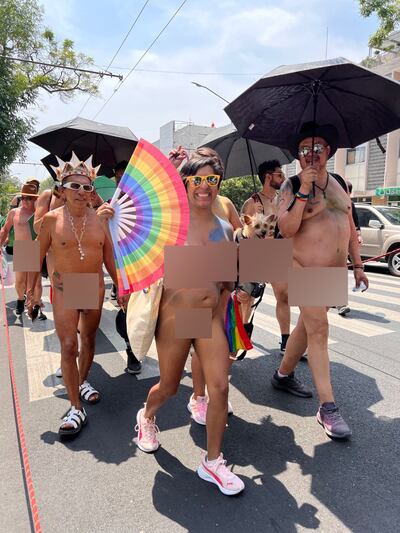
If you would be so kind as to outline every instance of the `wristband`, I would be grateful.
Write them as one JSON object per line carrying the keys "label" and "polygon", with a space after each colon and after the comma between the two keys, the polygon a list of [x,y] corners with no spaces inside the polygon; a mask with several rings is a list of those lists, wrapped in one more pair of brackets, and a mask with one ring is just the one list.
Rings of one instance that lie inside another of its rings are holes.
{"label": "wristband", "polygon": [[309,194],[304,194],[299,191],[295,193],[295,196],[300,199],[307,199],[309,198]]}
{"label": "wristband", "polygon": [[364,265],[353,265],[353,269],[359,269],[364,270]]}
{"label": "wristband", "polygon": [[295,199],[300,201],[303,202],[307,202],[307,199],[306,198],[298,197],[296,194]]}

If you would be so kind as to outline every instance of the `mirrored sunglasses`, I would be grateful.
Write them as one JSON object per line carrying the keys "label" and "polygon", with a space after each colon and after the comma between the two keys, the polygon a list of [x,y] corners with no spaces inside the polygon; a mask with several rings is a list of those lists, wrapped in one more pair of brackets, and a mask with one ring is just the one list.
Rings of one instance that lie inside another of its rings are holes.
{"label": "mirrored sunglasses", "polygon": [[[308,146],[305,146],[300,149],[299,148],[298,155],[301,157],[305,157],[311,153],[312,152],[312,148]],[[317,143],[318,144],[314,144],[313,150],[314,154],[319,155],[323,153],[326,147],[324,145]]]}
{"label": "mirrored sunglasses", "polygon": [[82,184],[75,182],[69,182],[64,184],[63,185],[64,188],[69,189],[76,191],[82,190],[85,192],[93,192],[95,186],[87,184]]}
{"label": "mirrored sunglasses", "polygon": [[186,178],[194,187],[198,187],[204,182],[206,182],[208,186],[214,187],[218,185],[220,181],[221,177],[222,176],[216,175],[210,175],[206,176],[189,176]]}

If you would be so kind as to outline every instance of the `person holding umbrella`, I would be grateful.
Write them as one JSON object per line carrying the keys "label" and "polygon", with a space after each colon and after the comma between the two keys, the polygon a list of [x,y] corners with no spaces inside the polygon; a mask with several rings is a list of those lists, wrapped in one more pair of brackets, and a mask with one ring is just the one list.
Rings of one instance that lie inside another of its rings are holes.
{"label": "person holding umbrella", "polygon": [[[299,133],[290,138],[291,153],[299,159],[302,170],[297,178],[292,178],[285,181],[281,188],[278,206],[278,225],[281,237],[293,239],[293,264],[294,268],[311,267],[346,267],[348,253],[352,261],[356,287],[363,283],[368,289],[368,280],[364,272],[359,252],[359,245],[351,211],[351,203],[346,184],[342,178],[329,174],[326,168],[328,159],[333,156],[337,148],[337,129],[330,125],[319,125],[315,123],[305,123],[301,128]],[[328,346],[328,326],[327,309],[323,307],[300,307],[300,315],[296,326],[289,338],[285,354],[279,368],[272,377],[272,384],[275,388],[303,397],[312,395],[294,375],[294,370],[304,350],[308,347],[308,360],[320,401],[317,419],[329,436],[337,438],[347,438],[352,434],[351,430],[341,415],[335,402],[330,377]]]}

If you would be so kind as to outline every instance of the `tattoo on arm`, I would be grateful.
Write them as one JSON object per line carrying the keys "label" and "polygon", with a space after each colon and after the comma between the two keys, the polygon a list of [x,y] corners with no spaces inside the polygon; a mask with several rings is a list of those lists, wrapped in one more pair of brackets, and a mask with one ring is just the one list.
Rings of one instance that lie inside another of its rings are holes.
{"label": "tattoo on arm", "polygon": [[278,198],[278,205],[281,206],[281,204],[294,196],[293,191],[292,185],[289,179],[287,179],[282,185],[279,191]]}

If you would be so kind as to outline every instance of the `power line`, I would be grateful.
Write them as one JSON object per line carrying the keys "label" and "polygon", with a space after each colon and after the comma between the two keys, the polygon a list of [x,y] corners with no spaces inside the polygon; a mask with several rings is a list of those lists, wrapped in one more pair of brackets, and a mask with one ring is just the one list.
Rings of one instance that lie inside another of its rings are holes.
{"label": "power line", "polygon": [[184,0],[178,8],[173,14],[166,24],[161,30],[149,46],[136,63],[132,68],[124,79],[120,81],[118,86],[114,90],[114,91],[93,118],[94,121],[97,117],[103,110],[112,98],[117,92],[120,88],[122,86],[123,82],[127,80],[131,74],[136,68],[144,58],[153,46],[158,40],[173,20],[177,15],[187,1],[188,0]]}
{"label": "power line", "polygon": [[[168,74],[191,75],[196,75],[219,76],[225,76],[260,77],[264,74],[256,73],[236,73],[214,72],[205,72],[183,71],[162,70],[152,69],[139,69],[139,68],[135,70],[138,72],[144,72],[155,73]],[[117,70],[128,70],[128,67],[113,67]]]}
{"label": "power line", "polygon": [[[265,74],[257,73],[243,73],[222,72],[186,71],[165,70],[161,69],[153,69],[137,68],[135,72],[143,72],[167,74],[192,75],[222,76],[232,76],[255,77],[253,76],[260,77]],[[130,70],[131,67],[114,66],[113,68],[116,70]],[[105,68],[104,66],[100,65],[95,65],[99,68]]]}
{"label": "power line", "polygon": [[[123,46],[131,32],[135,26],[141,15],[147,5],[149,1],[150,0],[146,0],[144,4],[136,17],[126,35],[106,68],[107,71],[111,66],[113,62]],[[90,94],[88,98],[82,107],[78,114],[78,117],[82,113],[92,98],[92,94],[91,96]]]}
{"label": "power line", "polygon": [[72,70],[76,72],[81,72],[93,74],[98,75],[101,77],[105,76],[112,77],[116,77],[123,81],[123,76],[119,74],[113,74],[109,72],[88,70],[89,69],[83,69],[76,67],[68,66],[60,64],[56,64],[50,63],[31,60],[19,58],[9,57],[4,58],[8,60],[21,62],[26,63],[36,64],[64,69],[68,70]]}

